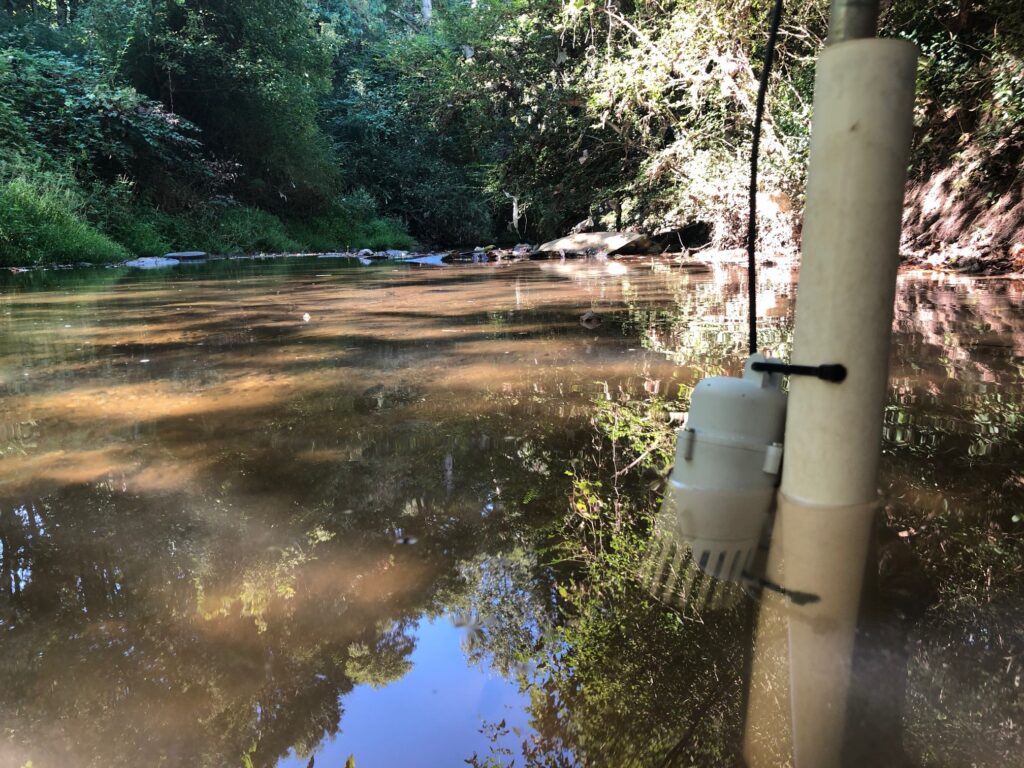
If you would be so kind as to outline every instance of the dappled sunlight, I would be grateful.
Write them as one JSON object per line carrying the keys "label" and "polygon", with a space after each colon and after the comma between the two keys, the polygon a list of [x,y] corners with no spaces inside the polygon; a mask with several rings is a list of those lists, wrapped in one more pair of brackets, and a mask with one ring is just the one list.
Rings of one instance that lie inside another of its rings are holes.
{"label": "dappled sunlight", "polygon": [[151,494],[177,492],[197,485],[201,478],[212,462],[210,460],[202,461],[191,460],[183,455],[159,462],[155,462],[125,476],[123,486],[127,492],[138,494]]}
{"label": "dappled sunlight", "polygon": [[3,472],[0,478],[0,494],[26,491],[36,485],[57,485],[86,483],[104,480],[116,472],[123,472],[131,468],[134,464],[125,464],[124,447],[117,446],[100,449],[72,451],[66,450],[56,450],[28,456],[4,456],[2,466]]}
{"label": "dappled sunlight", "polygon": [[202,416],[263,408],[292,399],[314,389],[327,387],[327,375],[321,372],[303,376],[255,372],[244,376],[226,377],[213,387],[195,389],[169,381],[152,381],[132,383],[120,383],[110,386],[76,387],[66,392],[57,391],[33,398],[32,411],[37,419],[47,419],[81,425],[102,421],[113,428],[184,416]]}

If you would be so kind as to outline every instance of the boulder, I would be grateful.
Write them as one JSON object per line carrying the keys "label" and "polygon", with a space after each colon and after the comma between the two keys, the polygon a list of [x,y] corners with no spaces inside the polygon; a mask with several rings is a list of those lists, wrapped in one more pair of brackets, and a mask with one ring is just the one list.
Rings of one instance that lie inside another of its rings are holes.
{"label": "boulder", "polygon": [[638,233],[622,232],[591,232],[589,233],[577,233],[545,243],[537,248],[536,253],[556,255],[562,253],[569,255],[612,255],[622,253],[646,253],[660,250],[647,236]]}
{"label": "boulder", "polygon": [[208,254],[206,252],[198,251],[183,251],[181,252],[173,252],[165,254],[163,258],[167,259],[186,260],[202,259],[207,258]]}

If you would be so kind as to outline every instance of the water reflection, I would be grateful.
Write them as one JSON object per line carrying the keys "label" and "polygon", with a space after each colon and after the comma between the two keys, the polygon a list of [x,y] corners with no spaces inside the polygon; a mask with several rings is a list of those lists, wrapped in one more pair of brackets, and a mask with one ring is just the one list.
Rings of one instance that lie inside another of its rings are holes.
{"label": "water reflection", "polygon": [[[358,765],[395,764],[394,753],[370,742],[392,727],[414,751],[403,765],[428,765],[429,725],[457,718],[456,753],[481,765],[731,765],[739,750],[750,602],[697,623],[652,605],[629,579],[603,587],[567,612],[563,590],[577,576],[552,556],[543,524],[564,514],[571,494],[568,461],[590,450],[592,399],[621,389],[635,398],[678,396],[705,374],[739,372],[744,352],[746,302],[741,273],[721,264],[696,271],[643,261],[433,269],[288,260],[262,263],[225,262],[166,273],[41,273],[5,282],[0,300],[0,653],[0,765],[66,766],[308,764],[341,764],[352,753]],[[884,734],[868,748],[863,738],[849,739],[851,762],[925,765],[1009,765],[1021,754],[1022,596],[1024,484],[1020,438],[1024,336],[1020,283],[909,277],[899,289],[890,404],[886,414],[885,514],[874,544],[875,571],[854,661],[851,733]],[[794,271],[782,264],[761,274],[762,341],[776,355],[789,353]],[[496,707],[477,708],[470,694],[431,709],[426,687],[479,680],[493,675]],[[641,479],[621,491],[643,505],[651,492]],[[588,310],[603,318],[591,329],[579,322]],[[414,702],[422,721],[402,724]]]}
{"label": "water reflection", "polygon": [[[307,755],[342,723],[345,695],[358,686],[384,686],[409,674],[416,622],[457,608],[484,581],[465,570],[488,554],[512,551],[563,503],[566,482],[554,462],[572,452],[600,376],[639,390],[644,372],[671,379],[672,369],[654,354],[630,353],[615,324],[588,332],[577,320],[588,309],[610,316],[623,309],[611,277],[552,281],[532,270],[444,272],[411,268],[326,271],[322,263],[222,264],[167,276],[135,275],[33,291],[10,283],[3,295],[3,465],[0,474],[0,612],[6,663],[0,672],[1,764],[32,765],[273,764],[285,753]],[[469,758],[473,741],[456,745]]]}
{"label": "water reflection", "polygon": [[[476,752],[488,753],[495,745],[498,749],[512,750],[518,747],[520,735],[529,731],[527,712],[528,701],[515,685],[496,673],[467,665],[460,647],[462,632],[445,618],[420,621],[414,630],[417,645],[408,657],[409,671],[395,683],[385,686],[366,685],[359,687],[343,698],[344,714],[341,732],[326,743],[316,757],[316,764],[343,767],[347,759],[358,755],[357,765],[377,766],[426,765],[449,766],[463,765],[468,756]],[[481,732],[487,722],[504,722],[501,738],[493,743],[488,733]],[[306,768],[310,759],[291,755],[279,764],[279,768]]]}

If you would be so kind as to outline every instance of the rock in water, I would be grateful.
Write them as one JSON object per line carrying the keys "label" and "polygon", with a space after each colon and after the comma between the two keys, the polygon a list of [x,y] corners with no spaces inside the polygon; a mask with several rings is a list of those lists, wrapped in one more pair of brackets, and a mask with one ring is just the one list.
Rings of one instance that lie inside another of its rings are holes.
{"label": "rock in water", "polygon": [[405,263],[433,266],[445,266],[446,260],[450,260],[448,254],[444,253],[433,253],[407,259]]}
{"label": "rock in water", "polygon": [[206,258],[208,254],[206,252],[198,251],[185,251],[181,252],[173,252],[165,254],[163,258],[167,259],[186,260]]}
{"label": "rock in water", "polygon": [[618,253],[644,253],[657,248],[646,236],[638,233],[620,232],[591,232],[574,234],[545,243],[537,248],[536,253],[584,255],[592,255],[596,254],[611,255]]}
{"label": "rock in water", "polygon": [[588,311],[581,316],[580,321],[581,325],[582,325],[589,330],[593,330],[600,326],[603,321],[601,317],[592,311]]}
{"label": "rock in water", "polygon": [[180,263],[177,259],[162,257],[146,257],[124,262],[125,266],[143,269],[151,269],[169,267],[177,265]]}

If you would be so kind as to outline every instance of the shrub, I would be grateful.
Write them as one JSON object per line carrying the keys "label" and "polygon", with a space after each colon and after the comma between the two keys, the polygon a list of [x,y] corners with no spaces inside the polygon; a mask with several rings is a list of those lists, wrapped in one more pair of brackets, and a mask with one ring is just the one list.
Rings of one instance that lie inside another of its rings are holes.
{"label": "shrub", "polygon": [[86,222],[81,214],[81,200],[74,187],[44,174],[33,177],[18,175],[0,181],[0,265],[37,265],[67,262],[110,262],[126,259],[129,253],[121,246]]}
{"label": "shrub", "polygon": [[410,249],[416,246],[416,240],[409,235],[403,223],[397,219],[378,216],[376,203],[373,197],[364,190],[359,190],[337,199],[326,211],[314,217],[292,221],[289,225],[289,234],[310,250],[323,252],[365,248],[375,249],[392,248]]}
{"label": "shrub", "polygon": [[4,38],[0,37],[0,137],[5,145],[38,154],[42,151],[71,163],[81,178],[88,176],[111,181],[121,174],[142,175],[153,180],[162,176],[165,170],[173,167],[177,175],[187,174],[196,177],[207,175],[195,126],[129,87],[110,85],[108,76],[92,61],[57,51],[27,50],[3,46]]}
{"label": "shrub", "polygon": [[115,235],[115,239],[133,255],[138,257],[149,256],[161,256],[173,248],[155,225],[144,217],[138,218],[133,218],[122,222]]}
{"label": "shrub", "polygon": [[200,223],[208,223],[209,227],[206,235],[205,250],[228,254],[264,252],[293,252],[301,249],[301,245],[289,236],[282,222],[275,216],[267,212],[244,206],[223,207],[220,212],[207,219],[201,219]]}

